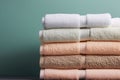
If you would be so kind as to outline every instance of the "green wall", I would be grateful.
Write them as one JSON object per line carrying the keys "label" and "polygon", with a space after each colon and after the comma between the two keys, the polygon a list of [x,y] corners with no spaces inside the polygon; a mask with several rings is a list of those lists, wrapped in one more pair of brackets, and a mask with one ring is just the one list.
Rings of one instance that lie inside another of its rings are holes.
{"label": "green wall", "polygon": [[43,27],[41,23],[41,17],[48,13],[78,13],[82,14],[91,13],[105,13],[109,12],[110,13],[115,17],[120,17],[120,9],[119,11],[120,5],[120,0],[0,0],[0,76],[5,76],[24,77],[38,77],[39,75],[39,45],[40,45],[38,33],[40,29],[43,29]]}

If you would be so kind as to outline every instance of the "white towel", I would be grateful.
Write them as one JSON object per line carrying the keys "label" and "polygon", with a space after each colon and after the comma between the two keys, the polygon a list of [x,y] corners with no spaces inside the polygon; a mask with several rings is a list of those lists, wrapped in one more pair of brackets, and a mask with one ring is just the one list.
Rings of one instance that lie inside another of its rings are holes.
{"label": "white towel", "polygon": [[107,13],[105,14],[89,14],[80,16],[79,14],[48,14],[42,19],[42,23],[43,23],[45,29],[50,29],[65,28],[73,28],[88,27],[106,27],[110,25],[111,21],[111,15]]}
{"label": "white towel", "polygon": [[120,18],[112,18],[111,21],[111,26],[109,27],[120,27]]}
{"label": "white towel", "polygon": [[44,25],[44,26],[46,29],[55,28],[66,28],[64,27],[68,28],[66,27],[73,28],[78,27],[79,29],[80,23],[80,15],[78,14],[49,14],[45,16],[42,21],[43,21]]}
{"label": "white towel", "polygon": [[108,27],[106,26],[110,25],[111,21],[111,15],[108,13],[104,13],[106,14],[87,14],[87,18],[86,16],[87,20],[86,18],[87,22],[87,25],[85,26],[90,27]]}

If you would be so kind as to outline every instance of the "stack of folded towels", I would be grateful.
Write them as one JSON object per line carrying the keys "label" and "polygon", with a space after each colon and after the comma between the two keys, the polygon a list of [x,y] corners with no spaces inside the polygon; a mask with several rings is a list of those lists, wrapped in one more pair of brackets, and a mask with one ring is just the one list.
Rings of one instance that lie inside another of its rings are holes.
{"label": "stack of folded towels", "polygon": [[40,38],[42,42],[42,44],[40,47],[40,56],[41,54],[40,61],[40,66],[41,68],[40,73],[40,77],[41,79],[52,80],[77,80],[81,79],[92,80],[104,80],[108,79],[113,80],[119,79],[120,80],[120,42],[120,18],[111,18],[111,16],[108,12],[103,14],[89,14],[85,15],[75,14],[47,14],[42,20],[43,25],[45,30],[41,30],[39,33]]}

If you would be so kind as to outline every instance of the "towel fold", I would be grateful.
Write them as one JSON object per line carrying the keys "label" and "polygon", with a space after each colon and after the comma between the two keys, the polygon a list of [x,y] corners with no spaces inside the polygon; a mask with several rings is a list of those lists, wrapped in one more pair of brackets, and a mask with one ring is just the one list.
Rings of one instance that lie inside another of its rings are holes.
{"label": "towel fold", "polygon": [[81,16],[78,14],[48,14],[44,17],[42,18],[42,22],[46,30],[47,29],[51,29],[55,28],[53,29],[58,28],[73,28],[88,27],[105,27],[109,25],[110,25],[111,21],[111,15],[109,13],[106,13],[102,14],[88,14],[84,16],[85,15]]}
{"label": "towel fold", "polygon": [[89,42],[91,41],[87,42],[73,43],[59,43],[43,44],[40,48],[40,54],[43,55],[50,55],[48,56],[57,55],[75,55],[79,54],[77,55],[84,54],[92,55],[90,54],[95,55],[120,55],[120,47],[119,49],[120,45],[120,42]]}
{"label": "towel fold", "polygon": [[41,39],[43,43],[56,42],[76,42],[83,41],[87,41],[91,40],[92,42],[92,40],[101,41],[99,40],[106,41],[120,41],[120,28],[116,27],[115,28],[111,27],[107,28],[99,28],[83,29],[60,29],[44,30],[39,32],[40,39]]}
{"label": "towel fold", "polygon": [[50,69],[48,68],[54,69],[52,68],[57,69],[120,69],[120,56],[88,56],[76,55],[72,55],[70,56],[45,56],[40,58],[40,67],[42,68],[46,68]]}
{"label": "towel fold", "polygon": [[120,75],[119,77],[120,73],[120,70],[118,69],[94,69],[80,70],[74,69],[68,70],[64,70],[50,69],[42,69],[44,70],[40,70],[40,79],[50,80],[50,79],[54,80],[52,79],[61,80],[80,80],[78,79],[82,80],[80,79],[95,80],[116,80],[120,79]]}

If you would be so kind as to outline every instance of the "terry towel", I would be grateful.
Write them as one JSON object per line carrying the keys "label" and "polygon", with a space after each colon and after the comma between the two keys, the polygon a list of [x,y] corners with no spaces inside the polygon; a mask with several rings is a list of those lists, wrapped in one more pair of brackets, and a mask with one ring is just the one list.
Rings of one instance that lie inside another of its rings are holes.
{"label": "terry towel", "polygon": [[87,69],[86,72],[86,80],[120,80],[120,70],[118,69]]}
{"label": "terry towel", "polygon": [[120,69],[120,56],[88,56],[76,55],[73,55],[69,56],[48,56],[40,57],[40,67],[43,68],[59,69]]}
{"label": "terry towel", "polygon": [[60,29],[44,30],[39,32],[40,40],[41,38],[42,42],[46,43],[49,42],[47,43],[52,42],[74,42],[85,41],[92,40],[90,41],[95,40],[99,41],[97,40],[110,41],[120,41],[120,28],[116,27],[115,28],[111,27],[108,28],[99,28],[83,29]]}
{"label": "terry towel", "polygon": [[112,18],[111,21],[111,25],[109,26],[114,27],[120,27],[120,18]]}
{"label": "terry towel", "polygon": [[47,29],[62,28],[73,28],[88,27],[105,27],[110,25],[111,21],[111,15],[109,13],[106,13],[102,14],[88,14],[84,16],[85,15],[81,16],[78,14],[48,14],[44,17],[42,18],[42,22],[46,30]]}
{"label": "terry towel", "polygon": [[91,32],[90,35],[91,40],[107,40],[120,41],[120,28],[116,27],[115,28],[111,27],[107,28],[93,28],[89,31]]}
{"label": "terry towel", "polygon": [[50,69],[44,69],[40,70],[40,79],[51,80],[74,80],[85,79],[85,70],[79,70],[75,69],[69,70],[64,70]]}
{"label": "terry towel", "polygon": [[42,68],[46,68],[51,69],[49,68],[56,69],[58,68],[59,69],[73,69],[71,68],[76,69],[82,69],[84,67],[85,63],[85,56],[82,56],[79,55],[75,56],[48,56],[40,57],[40,67]]}
{"label": "terry towel", "polygon": [[58,29],[54,30],[56,29],[52,29],[50,30],[44,30],[39,32],[40,37],[42,42],[68,42],[79,41],[80,39],[80,33],[79,29]]}
{"label": "terry towel", "polygon": [[88,40],[89,36],[89,29],[81,29],[83,30],[77,29],[53,29],[49,30],[43,30],[39,32],[40,39],[43,43],[58,42],[79,42],[81,40]]}
{"label": "terry towel", "polygon": [[91,80],[116,80],[120,79],[120,70],[118,69],[94,69],[80,70],[74,69],[66,70],[62,70],[58,69],[60,70],[56,69],[43,69],[41,70],[40,71],[40,79],[50,80],[50,79],[65,80],[77,80],[81,79],[79,80],[83,79],[86,80],[84,79]]}
{"label": "terry towel", "polygon": [[84,54],[92,55],[90,54],[94,55],[92,54],[97,55],[120,55],[120,42],[94,42],[90,41],[92,42],[88,41],[90,42],[86,42],[70,43],[57,43],[43,44],[40,48],[40,54],[43,55],[50,55],[48,56],[57,55],[74,55],[79,54],[77,55]]}

